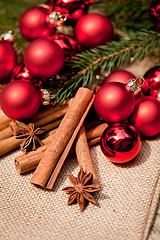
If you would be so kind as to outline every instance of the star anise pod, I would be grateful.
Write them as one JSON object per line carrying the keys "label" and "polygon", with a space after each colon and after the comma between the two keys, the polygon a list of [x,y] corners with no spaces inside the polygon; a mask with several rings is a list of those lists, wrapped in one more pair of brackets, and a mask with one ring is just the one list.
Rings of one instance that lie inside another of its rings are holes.
{"label": "star anise pod", "polygon": [[45,131],[43,129],[39,128],[34,129],[34,124],[32,123],[30,123],[27,125],[21,122],[17,121],[15,121],[19,129],[20,135],[16,136],[16,139],[24,139],[24,140],[21,145],[21,150],[29,151],[31,150],[35,151],[36,150],[38,146],[42,146],[43,144],[39,138],[36,136],[41,134]]}
{"label": "star anise pod", "polygon": [[84,173],[83,169],[81,168],[78,174],[78,176],[77,178],[72,175],[73,174],[68,173],[68,175],[69,179],[74,186],[71,186],[63,188],[62,190],[70,194],[68,201],[68,205],[69,205],[76,202],[77,201],[81,211],[85,209],[84,208],[86,200],[91,203],[96,204],[96,200],[93,197],[91,193],[99,191],[101,189],[96,186],[92,184],[91,183],[93,179],[93,177],[92,173],[87,173],[89,174]]}

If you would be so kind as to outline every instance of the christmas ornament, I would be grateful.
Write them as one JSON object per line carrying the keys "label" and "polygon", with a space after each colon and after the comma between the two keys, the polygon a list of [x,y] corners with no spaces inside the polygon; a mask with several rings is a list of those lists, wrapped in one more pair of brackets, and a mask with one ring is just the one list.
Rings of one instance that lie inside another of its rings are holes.
{"label": "christmas ornament", "polygon": [[145,95],[152,95],[156,96],[160,89],[160,66],[156,66],[152,68],[147,71],[144,76],[145,81],[143,86],[142,87],[142,91],[143,91]]}
{"label": "christmas ornament", "polygon": [[12,44],[13,44],[13,43],[15,39],[14,35],[13,35],[11,30],[7,32],[6,32],[0,36],[0,40],[6,41]]}
{"label": "christmas ornament", "polygon": [[120,82],[124,84],[127,84],[127,81],[131,79],[136,79],[135,74],[134,76],[131,72],[124,70],[117,70],[115,71],[114,71],[107,76],[104,81],[104,85],[105,83],[114,82]]}
{"label": "christmas ornament", "polygon": [[48,38],[53,40],[57,43],[58,43],[61,48],[63,49],[65,57],[65,61],[72,59],[73,56],[77,53],[81,51],[82,49],[79,43],[69,36],[62,34],[55,34],[48,37]]}
{"label": "christmas ornament", "polygon": [[52,12],[48,9],[44,7],[38,6],[34,7],[32,7],[26,10],[22,15],[19,21],[19,28],[22,35],[26,40],[31,41],[37,38],[42,37],[46,37],[52,33],[54,33],[56,27],[64,22],[65,20],[66,19],[62,18],[61,14],[56,12]]}
{"label": "christmas ornament", "polygon": [[107,17],[97,13],[90,13],[85,15],[81,18],[79,20],[76,24],[75,29],[75,36],[76,38],[82,46],[88,48],[92,48],[97,47],[97,46],[106,44],[106,42],[108,42],[112,41],[113,37],[113,27],[111,22]]}
{"label": "christmas ornament", "polygon": [[65,14],[68,20],[75,21],[76,21],[82,17],[83,15],[87,13],[88,7],[91,3],[92,5],[92,1],[88,0],[55,0],[53,6],[54,11],[56,11]]}
{"label": "christmas ornament", "polygon": [[[124,84],[128,84],[126,83],[131,79],[136,79],[135,74],[134,76],[131,72],[124,70],[117,70],[113,72],[108,75],[105,79],[103,84],[111,82],[120,82]],[[140,92],[139,91],[136,95],[135,93],[135,98],[136,98],[140,97]]]}
{"label": "christmas ornament", "polygon": [[160,1],[158,0],[153,0],[150,6],[149,14],[151,19],[151,20],[156,27],[160,29]]}
{"label": "christmas ornament", "polygon": [[139,87],[138,83],[134,80],[131,79],[127,84],[128,85],[118,82],[112,82],[104,84],[96,93],[95,95],[94,106],[96,111],[99,116],[99,117],[108,122],[116,122],[121,121],[127,119],[134,109],[135,103],[134,91],[135,93]]}
{"label": "christmas ornament", "polygon": [[8,79],[8,78],[11,73],[17,62],[17,56],[15,51],[12,45],[7,41],[2,41],[4,40],[0,41],[0,83],[6,83]]}
{"label": "christmas ornament", "polygon": [[148,137],[156,135],[160,133],[160,101],[154,97],[150,96],[145,96],[136,100],[136,102],[134,110],[129,118],[129,122],[135,126],[141,135]]}
{"label": "christmas ornament", "polygon": [[46,81],[46,79],[41,79],[33,76],[26,67],[24,63],[20,63],[22,64],[19,64],[14,68],[12,72],[10,81],[20,80],[32,82],[32,84],[36,86],[36,87],[40,87],[42,84],[42,83]]}
{"label": "christmas ornament", "polygon": [[17,81],[11,82],[8,84],[6,86],[2,91],[0,97],[0,101],[1,107],[4,113],[9,117],[13,119],[20,120],[24,120],[29,118],[33,116],[38,110],[40,106],[41,102],[41,96],[40,92],[36,89],[32,83],[26,81],[22,81],[18,80]]}
{"label": "christmas ornament", "polygon": [[130,125],[127,123],[115,123],[106,128],[102,135],[100,142],[101,149],[105,156],[115,163],[124,163],[129,161],[133,159],[138,153],[140,149],[141,145],[140,136],[137,130],[134,126]]}
{"label": "christmas ornament", "polygon": [[41,38],[34,40],[26,49],[24,55],[24,62],[26,66],[33,75],[37,77],[44,78],[49,78],[58,73],[61,69],[64,63],[64,55],[63,51],[59,45],[55,42],[49,39]]}

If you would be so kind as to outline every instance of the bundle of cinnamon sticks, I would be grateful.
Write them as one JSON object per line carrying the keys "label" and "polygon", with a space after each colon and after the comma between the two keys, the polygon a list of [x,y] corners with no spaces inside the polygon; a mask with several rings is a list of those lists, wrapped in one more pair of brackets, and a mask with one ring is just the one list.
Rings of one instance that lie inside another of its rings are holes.
{"label": "bundle of cinnamon sticks", "polygon": [[[20,174],[31,170],[36,169],[31,179],[31,183],[38,185],[44,188],[52,189],[63,164],[68,155],[74,152],[76,153],[79,165],[87,172],[92,172],[93,176],[93,182],[99,187],[99,182],[90,156],[89,147],[99,142],[102,134],[104,130],[108,125],[99,120],[98,121],[89,123],[88,126],[84,126],[84,121],[94,101],[94,96],[93,92],[85,88],[79,88],[74,98],[67,103],[53,107],[42,110],[32,118],[32,121],[36,127],[41,127],[46,130],[42,137],[43,146],[34,151],[16,157],[15,162],[16,169]],[[0,156],[12,150],[20,145],[23,139],[16,139],[15,135],[19,134],[14,122],[6,116],[0,117]],[[75,143],[75,147],[73,147],[73,143]]]}

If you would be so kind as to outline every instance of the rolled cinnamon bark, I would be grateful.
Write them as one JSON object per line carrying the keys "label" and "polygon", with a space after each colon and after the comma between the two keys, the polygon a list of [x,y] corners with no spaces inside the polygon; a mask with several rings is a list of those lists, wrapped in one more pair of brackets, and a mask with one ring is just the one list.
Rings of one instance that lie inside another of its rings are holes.
{"label": "rolled cinnamon bark", "polygon": [[23,139],[16,139],[15,136],[14,136],[7,138],[0,141],[0,156],[1,156],[18,147],[23,141]]}
{"label": "rolled cinnamon bark", "polygon": [[71,105],[70,106],[57,130],[50,144],[45,152],[43,157],[40,162],[31,179],[31,183],[38,185],[42,187],[45,187],[54,168],[62,152],[66,146],[70,139],[83,114],[92,98],[93,98],[93,92],[86,88],[81,87],[77,92]]}
{"label": "rolled cinnamon bark", "polygon": [[[21,174],[25,172],[27,172],[36,168],[38,165],[42,157],[44,152],[49,144],[53,137],[53,134],[55,134],[56,130],[55,128],[54,130],[50,131],[49,134],[50,135],[46,134],[46,138],[42,140],[44,146],[43,146],[39,148],[35,151],[32,151],[26,154],[23,154],[15,158],[15,167],[19,174]],[[100,141],[101,136],[105,128],[103,128],[101,127],[102,132],[100,134],[99,130],[98,133],[94,130],[98,127],[96,126],[91,129],[87,130],[86,133],[87,138],[89,147],[95,145],[99,143]],[[70,152],[70,154],[76,153],[75,152],[73,148],[72,148]],[[93,134],[92,135],[92,130],[95,133]],[[97,137],[97,136],[99,132],[99,137]],[[88,132],[89,130],[89,134]]]}
{"label": "rolled cinnamon bark", "polygon": [[80,130],[76,139],[75,148],[77,158],[79,165],[85,171],[83,172],[90,173],[90,171],[93,175],[93,179],[92,183],[98,187],[100,187],[100,184],[94,167],[93,162],[91,157],[89,148],[87,140],[86,132],[85,129],[84,124],[83,124]]}

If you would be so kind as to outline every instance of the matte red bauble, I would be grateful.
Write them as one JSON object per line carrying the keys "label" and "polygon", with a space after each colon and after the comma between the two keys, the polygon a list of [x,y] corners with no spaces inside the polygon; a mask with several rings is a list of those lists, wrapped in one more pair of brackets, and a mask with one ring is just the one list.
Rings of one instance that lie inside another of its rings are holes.
{"label": "matte red bauble", "polygon": [[75,27],[75,36],[76,38],[83,47],[90,48],[97,47],[97,46],[106,44],[106,42],[108,42],[112,41],[113,37],[113,27],[111,22],[107,17],[97,13],[91,13],[85,15],[81,18],[80,18]]}
{"label": "matte red bauble", "polygon": [[55,30],[54,26],[50,23],[50,19],[49,16],[51,13],[52,12],[48,9],[38,6],[34,7],[32,7],[26,10],[22,15],[19,21],[19,28],[22,35],[26,40],[31,41],[37,38],[41,37],[45,37],[54,32],[55,32]]}
{"label": "matte red bauble", "polygon": [[158,0],[153,0],[151,4],[149,12],[151,20],[156,27],[160,29],[160,1]]}
{"label": "matte red bauble", "polygon": [[91,3],[92,5],[92,1],[88,0],[55,0],[54,3],[54,11],[57,11],[61,13],[65,13],[65,14],[67,18],[68,19],[72,21],[76,21],[82,17],[83,15],[87,13],[88,7]]}
{"label": "matte red bauble", "polygon": [[13,47],[9,42],[5,41],[0,41],[0,82],[3,83],[7,81],[8,80],[7,78],[11,73],[17,62],[17,56],[15,51]]}
{"label": "matte red bauble", "polygon": [[33,84],[37,87],[39,87],[43,84],[41,83],[47,80],[45,79],[41,79],[33,76],[29,71],[24,64],[25,63],[20,63],[22,64],[19,64],[14,68],[12,72],[10,81],[20,80],[27,81],[31,82]]}
{"label": "matte red bauble", "polygon": [[145,95],[153,95],[153,90],[158,90],[155,92],[158,92],[160,88],[160,66],[156,66],[152,68],[147,71],[144,76],[145,81],[142,87],[142,91],[143,91]]}
{"label": "matte red bauble", "polygon": [[160,103],[155,97],[149,96],[145,96],[138,99],[137,98],[136,102],[134,110],[129,118],[129,122],[135,126],[141,135],[148,137],[156,135],[160,133]]}
{"label": "matte red bauble", "polygon": [[120,82],[124,84],[127,84],[127,81],[130,79],[136,79],[135,74],[134,76],[131,72],[124,70],[117,70],[115,71],[114,71],[107,76],[104,81],[104,85],[105,83],[114,82]]}
{"label": "matte red bauble", "polygon": [[42,78],[49,78],[57,74],[61,69],[64,63],[64,55],[63,51],[59,45],[55,42],[49,39],[41,38],[39,38],[30,43],[30,44],[26,49],[24,55],[24,62],[29,71],[35,76]]}
{"label": "matte red bauble", "polygon": [[17,80],[6,85],[4,89],[2,91],[0,97],[0,101],[1,107],[4,113],[9,117],[13,119],[20,120],[24,120],[29,118],[33,116],[38,110],[40,106],[42,99],[41,101],[41,96],[40,92],[36,89],[32,83],[25,81],[23,81]]}
{"label": "matte red bauble", "polygon": [[102,135],[100,143],[101,148],[103,152],[112,162],[117,163],[124,163],[129,161],[133,159],[138,153],[140,149],[141,145],[140,136],[136,128],[133,126],[126,123],[115,123],[106,128]]}
{"label": "matte red bauble", "polygon": [[135,104],[135,99],[134,94],[127,85],[117,82],[112,82],[104,84],[95,94],[94,106],[96,111],[99,116],[99,117],[108,122],[116,122],[121,121],[127,119],[132,112],[134,108]]}
{"label": "matte red bauble", "polygon": [[80,52],[82,48],[81,47],[79,43],[69,36],[62,34],[55,34],[47,38],[54,40],[57,44],[58,43],[61,48],[63,49],[65,57],[65,61],[72,59],[72,58],[76,53]]}

